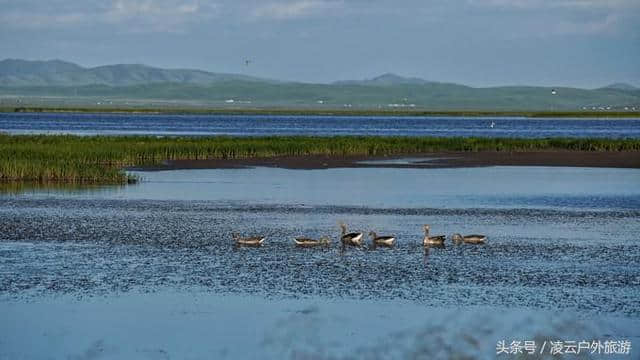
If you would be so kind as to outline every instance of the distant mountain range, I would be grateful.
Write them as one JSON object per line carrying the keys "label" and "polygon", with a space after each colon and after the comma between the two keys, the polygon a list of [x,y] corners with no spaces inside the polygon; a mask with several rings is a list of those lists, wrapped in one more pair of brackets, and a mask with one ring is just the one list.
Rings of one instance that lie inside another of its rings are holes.
{"label": "distant mountain range", "polygon": [[175,83],[207,85],[212,83],[228,81],[255,81],[268,82],[269,80],[243,75],[214,73],[199,70],[181,69],[163,69],[137,64],[125,64],[109,65],[90,68],[82,67],[76,64],[59,60],[41,61],[31,61],[16,59],[8,59],[0,61],[0,86],[72,86],[95,85],[122,86],[162,83]]}
{"label": "distant mountain range", "polygon": [[179,69],[164,69],[141,65],[120,64],[86,68],[76,64],[59,60],[37,61],[8,59],[0,61],[0,96],[47,96],[75,98],[99,97],[117,99],[161,99],[181,102],[196,101],[210,105],[215,103],[256,104],[270,106],[304,106],[386,108],[424,108],[438,110],[472,109],[477,110],[536,110],[623,109],[640,108],[640,89],[628,84],[618,83],[592,90],[563,87],[508,86],[477,88],[457,84],[434,82],[418,78],[404,77],[388,73],[371,79],[339,81],[329,84],[317,84],[279,81],[237,74],[214,73],[199,70]]}
{"label": "distant mountain range", "polygon": [[359,80],[353,80],[339,81],[332,83],[338,85],[369,85],[378,86],[401,85],[423,85],[435,83],[435,82],[425,80],[420,78],[410,77],[404,77],[391,73],[387,73],[371,79]]}
{"label": "distant mountain range", "polygon": [[638,90],[638,88],[626,83],[614,83],[604,87],[602,88],[607,89],[613,89],[629,91]]}

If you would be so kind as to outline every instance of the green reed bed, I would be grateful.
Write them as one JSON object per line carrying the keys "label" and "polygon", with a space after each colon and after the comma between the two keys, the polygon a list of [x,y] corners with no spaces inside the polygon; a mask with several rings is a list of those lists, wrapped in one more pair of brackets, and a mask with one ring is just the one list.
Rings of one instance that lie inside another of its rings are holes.
{"label": "green reed bed", "polygon": [[640,151],[640,139],[575,139],[559,138],[537,139],[482,138],[384,137],[269,137],[176,137],[100,136],[4,135],[0,134],[0,181],[21,181],[87,183],[123,183],[136,181],[121,169],[126,166],[153,165],[165,160],[234,159],[262,157],[319,155],[338,156],[358,155],[365,156],[386,156],[448,151],[476,152],[481,151]]}

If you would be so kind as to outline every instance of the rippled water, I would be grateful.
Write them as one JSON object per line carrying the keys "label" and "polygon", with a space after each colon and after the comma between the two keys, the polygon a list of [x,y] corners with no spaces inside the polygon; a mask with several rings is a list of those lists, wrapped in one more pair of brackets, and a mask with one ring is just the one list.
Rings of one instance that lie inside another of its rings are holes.
{"label": "rippled water", "polygon": [[[473,305],[508,306],[614,313],[634,317],[640,315],[640,188],[640,171],[631,169],[531,168],[497,168],[447,169],[366,169],[288,170],[268,168],[224,170],[199,170],[145,173],[141,185],[80,190],[38,190],[0,196],[0,296],[9,297],[48,293],[95,294],[144,289],[204,287],[220,293],[253,293],[266,296],[389,299],[400,299],[445,306]],[[337,242],[339,220],[346,221],[352,229],[397,235],[399,244],[393,249],[341,248]],[[448,242],[445,247],[425,250],[421,245],[421,224],[430,223],[434,233],[485,233],[490,241],[484,246],[455,246]],[[317,237],[327,234],[335,240],[330,248],[303,249],[294,247],[292,237],[302,235]],[[267,235],[266,245],[260,248],[236,248],[229,237],[232,232]]]}
{"label": "rippled water", "polygon": [[575,137],[640,138],[640,119],[589,119],[498,117],[467,118],[461,117],[407,117],[371,116],[366,117],[348,116],[222,115],[159,115],[113,114],[0,113],[0,131],[12,133],[62,133],[88,135],[96,134],[107,135],[111,134],[120,135],[142,134],[149,135],[222,135],[247,136],[274,135],[306,135],[323,136],[346,135],[399,136],[429,136],[448,137],[459,136],[540,138],[545,137]]}

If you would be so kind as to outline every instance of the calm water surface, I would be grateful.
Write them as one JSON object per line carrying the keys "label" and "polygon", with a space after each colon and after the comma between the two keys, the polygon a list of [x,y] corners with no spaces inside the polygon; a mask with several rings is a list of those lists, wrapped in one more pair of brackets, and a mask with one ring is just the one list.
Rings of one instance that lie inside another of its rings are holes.
{"label": "calm water surface", "polygon": [[[144,172],[142,183],[132,186],[66,190],[38,189],[0,194],[0,297],[19,297],[50,293],[89,295],[136,290],[207,288],[217,293],[253,293],[265,296],[377,299],[392,299],[444,306],[477,305],[561,309],[639,317],[640,309],[640,170],[571,168],[501,167],[460,169],[372,169],[288,170],[269,168]],[[343,251],[337,244],[338,221],[346,221],[351,229],[397,235],[399,245],[391,249],[350,248]],[[421,225],[430,223],[434,233],[485,233],[490,242],[483,246],[455,246],[448,242],[444,248],[424,249],[421,244]],[[268,235],[267,244],[261,248],[234,248],[229,235],[233,232]],[[335,240],[330,248],[304,249],[293,247],[292,238],[300,235],[313,236],[329,235]]]}
{"label": "calm water surface", "polygon": [[293,206],[345,206],[369,208],[431,208],[436,209],[491,208],[532,208],[562,210],[566,209],[585,210],[640,209],[640,169],[626,169],[550,167],[506,167],[495,167],[434,169],[362,168],[347,168],[316,170],[293,170],[264,167],[241,169],[180,170],[141,172],[131,171],[142,179],[142,184],[130,186],[106,186],[63,191],[45,188],[21,193],[20,198],[104,199],[113,200],[163,200],[206,201],[222,204],[280,205]]}
{"label": "calm water surface", "polygon": [[18,134],[61,133],[87,135],[131,135],[135,134],[150,135],[224,135],[247,136],[284,135],[307,135],[322,136],[345,135],[467,137],[471,136],[488,137],[509,137],[530,138],[555,137],[640,138],[640,119],[542,119],[511,117],[485,117],[481,118],[447,117],[391,117],[381,116],[371,117],[317,116],[223,115],[149,115],[127,114],[68,114],[46,113],[0,113],[0,131]]}

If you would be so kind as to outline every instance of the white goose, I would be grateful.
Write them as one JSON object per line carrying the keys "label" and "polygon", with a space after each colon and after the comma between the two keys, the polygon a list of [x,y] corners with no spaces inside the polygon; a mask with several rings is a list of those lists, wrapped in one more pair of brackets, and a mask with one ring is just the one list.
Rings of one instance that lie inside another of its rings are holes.
{"label": "white goose", "polygon": [[331,241],[330,237],[324,236],[319,239],[308,238],[304,237],[298,237],[294,238],[294,241],[297,246],[306,247],[311,247],[320,245],[324,245],[329,246],[331,242]]}
{"label": "white goose", "polygon": [[377,235],[374,231],[370,231],[369,235],[372,239],[372,243],[374,247],[379,246],[393,246],[396,240],[395,236],[377,236]]}
{"label": "white goose", "polygon": [[250,246],[261,246],[264,242],[266,238],[265,236],[242,237],[236,234],[232,234],[232,236],[235,241],[237,245]]}
{"label": "white goose", "polygon": [[347,233],[347,228],[346,224],[342,223],[340,223],[341,231],[342,229],[341,236],[341,240],[343,245],[361,246],[362,245],[363,237],[363,233],[361,232],[351,232]]}
{"label": "white goose", "polygon": [[430,226],[425,224],[423,227],[424,231],[425,231],[425,235],[423,239],[423,246],[438,245],[443,245],[446,238],[445,235],[443,235],[429,236]]}
{"label": "white goose", "polygon": [[463,243],[461,242],[472,244],[482,244],[486,243],[487,237],[488,236],[476,234],[468,235],[464,235],[464,236],[458,233],[456,233],[451,236],[452,241],[455,243]]}

